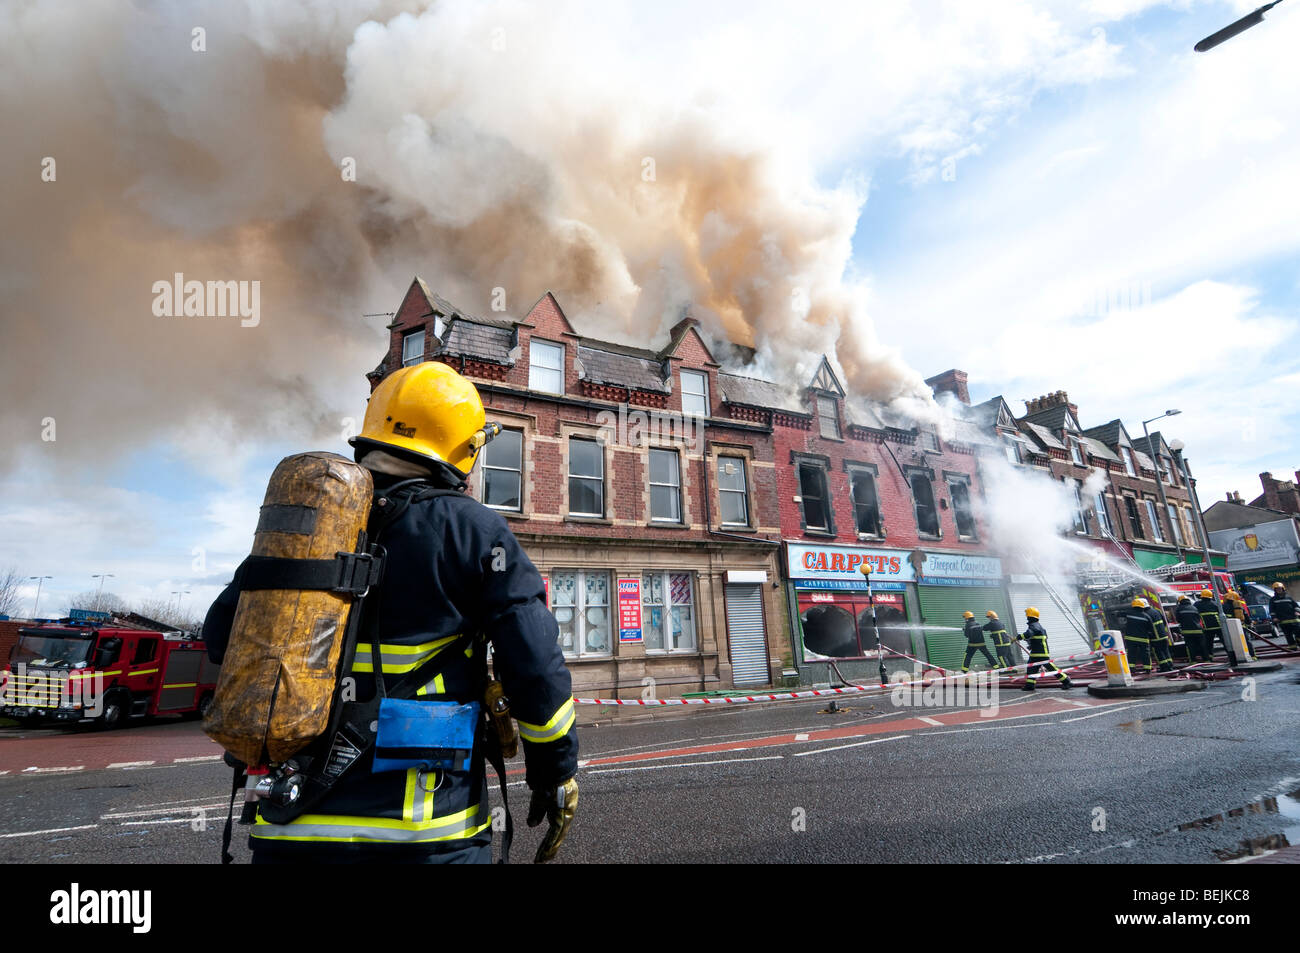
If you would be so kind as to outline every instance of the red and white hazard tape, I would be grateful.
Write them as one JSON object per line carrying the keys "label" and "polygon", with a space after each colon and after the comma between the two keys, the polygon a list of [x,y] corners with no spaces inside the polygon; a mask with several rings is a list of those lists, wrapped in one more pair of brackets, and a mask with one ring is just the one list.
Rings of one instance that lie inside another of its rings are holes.
{"label": "red and white hazard tape", "polygon": [[[843,688],[815,689],[792,692],[771,693],[743,696],[704,697],[700,698],[634,699],[574,698],[575,705],[591,705],[641,706],[646,707],[688,705],[721,705],[804,699],[828,696],[871,693],[887,694],[896,689],[918,686],[925,687],[949,680],[994,674],[1004,671],[1015,671],[1019,666],[1008,669],[949,674],[939,678],[894,682],[884,685],[859,686],[853,685]],[[1049,661],[1069,661],[1086,656],[1081,653],[1063,658],[1046,660],[1032,664],[1042,665]],[[1091,662],[1085,662],[1063,672],[1085,667]],[[1091,661],[1095,661],[1096,653],[1087,653]]]}

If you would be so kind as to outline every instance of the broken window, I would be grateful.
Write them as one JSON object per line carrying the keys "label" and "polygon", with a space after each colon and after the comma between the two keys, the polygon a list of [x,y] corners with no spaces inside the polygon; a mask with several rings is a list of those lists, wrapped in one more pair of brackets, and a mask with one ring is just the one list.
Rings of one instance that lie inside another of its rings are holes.
{"label": "broken window", "polygon": [[909,480],[914,500],[914,509],[918,529],[921,534],[936,537],[940,536],[940,526],[931,483],[927,474],[917,472],[910,475]]}
{"label": "broken window", "polygon": [[1099,526],[1105,535],[1109,535],[1113,533],[1113,529],[1106,504],[1104,491],[1096,494],[1095,505],[1095,509]]}
{"label": "broken window", "polygon": [[949,480],[949,490],[959,537],[973,539],[976,535],[976,525],[971,505],[968,485],[966,480]]}
{"label": "broken window", "polygon": [[1147,512],[1148,518],[1151,524],[1155,542],[1166,542],[1161,525],[1158,518],[1158,512],[1153,501],[1149,499],[1144,499],[1143,502]]}
{"label": "broken window", "polygon": [[870,471],[855,469],[851,471],[850,489],[854,507],[855,521],[857,532],[861,534],[877,536],[881,535],[880,511],[874,476]]}
{"label": "broken window", "polygon": [[799,465],[800,490],[805,528],[811,530],[830,531],[829,511],[824,473],[823,468],[815,464],[805,463]]}
{"label": "broken window", "polygon": [[1135,539],[1145,539],[1145,535],[1135,499],[1129,495],[1124,497],[1126,510]]}

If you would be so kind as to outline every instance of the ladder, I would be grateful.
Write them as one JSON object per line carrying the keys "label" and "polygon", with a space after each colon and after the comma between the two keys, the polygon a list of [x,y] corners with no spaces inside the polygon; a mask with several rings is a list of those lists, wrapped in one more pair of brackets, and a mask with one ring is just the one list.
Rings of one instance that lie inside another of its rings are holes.
{"label": "ladder", "polygon": [[1092,649],[1092,640],[1086,626],[1081,623],[1077,617],[1077,605],[1072,605],[1053,587],[1031,559],[1027,553],[1021,553],[1021,557],[1025,565],[1029,566],[1032,573],[1057,608],[1080,636],[1087,648]]}

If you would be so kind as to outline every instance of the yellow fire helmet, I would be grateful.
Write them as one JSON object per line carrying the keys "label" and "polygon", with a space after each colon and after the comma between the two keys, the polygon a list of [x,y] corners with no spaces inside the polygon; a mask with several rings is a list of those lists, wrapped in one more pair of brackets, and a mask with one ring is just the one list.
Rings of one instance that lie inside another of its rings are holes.
{"label": "yellow fire helmet", "polygon": [[990,609],[986,611],[986,617],[992,619],[998,619],[998,615],[995,611]]}
{"label": "yellow fire helmet", "polygon": [[1031,606],[1026,608],[1025,613],[1026,617],[1032,619],[1039,619],[1040,615],[1039,610],[1035,607]]}
{"label": "yellow fire helmet", "polygon": [[483,404],[475,386],[451,367],[431,361],[400,369],[384,379],[371,395],[360,434],[348,442],[355,447],[395,450],[427,460],[446,463],[464,475],[469,473],[482,446],[500,430],[497,424],[486,424]]}
{"label": "yellow fire helmet", "polygon": [[1279,581],[1272,584],[1272,588],[1275,590],[1285,590],[1284,584]]}
{"label": "yellow fire helmet", "polygon": [[962,614],[964,619],[974,619],[974,613],[970,611],[966,611]]}
{"label": "yellow fire helmet", "polygon": [[1213,592],[1209,589],[1204,589],[1198,594],[1202,598],[1213,598]]}
{"label": "yellow fire helmet", "polygon": [[1185,595],[1180,595],[1177,601],[1181,604],[1181,603],[1190,602],[1189,596]]}
{"label": "yellow fire helmet", "polygon": [[1143,598],[1139,597],[1132,600],[1131,607],[1142,608],[1148,608],[1148,602]]}

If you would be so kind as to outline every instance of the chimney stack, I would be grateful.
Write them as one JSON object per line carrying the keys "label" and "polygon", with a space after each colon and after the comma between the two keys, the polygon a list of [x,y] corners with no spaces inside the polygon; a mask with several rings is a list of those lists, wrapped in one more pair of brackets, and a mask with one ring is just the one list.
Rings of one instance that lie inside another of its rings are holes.
{"label": "chimney stack", "polygon": [[964,371],[957,369],[950,369],[926,380],[926,384],[932,387],[932,391],[936,397],[943,393],[951,393],[963,404],[970,405],[970,398],[968,388],[968,374]]}

